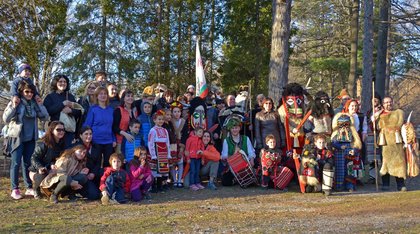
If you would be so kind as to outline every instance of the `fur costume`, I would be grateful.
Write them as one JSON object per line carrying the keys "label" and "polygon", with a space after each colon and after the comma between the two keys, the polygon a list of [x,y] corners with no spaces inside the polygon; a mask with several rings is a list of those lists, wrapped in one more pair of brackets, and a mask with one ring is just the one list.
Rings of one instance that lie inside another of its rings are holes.
{"label": "fur costume", "polygon": [[320,134],[331,135],[332,129],[332,118],[334,114],[330,101],[328,94],[322,91],[320,91],[315,94],[315,98],[310,107],[311,115],[309,119],[313,124],[315,128],[311,131],[315,134]]}
{"label": "fur costume", "polygon": [[[359,151],[362,147],[362,143],[358,134],[354,126],[354,120],[352,116],[347,113],[339,113],[334,116],[332,126],[333,131],[331,136],[332,146],[334,147],[335,165],[335,188],[338,190],[342,190],[345,186],[345,188],[355,190],[355,185],[354,180],[350,180],[346,166],[349,159],[345,159],[350,153],[352,150],[353,154],[360,152]],[[345,183],[345,178],[347,179],[346,181],[352,183]]]}
{"label": "fur costume", "polygon": [[308,192],[317,192],[321,190],[321,185],[318,179],[318,173],[319,169],[317,160],[316,159],[316,155],[313,154],[313,151],[309,145],[306,145],[303,150],[302,154],[301,155],[301,160],[299,172],[299,180],[305,184],[305,191]]}
{"label": "fur costume", "polygon": [[405,179],[407,171],[406,164],[405,155],[403,147],[403,144],[400,133],[403,124],[403,120],[404,112],[398,108],[397,110],[384,113],[384,112],[380,114],[378,123],[379,135],[379,143],[382,147],[382,159],[383,157],[382,166],[380,172],[381,175],[384,175],[388,173],[393,176]]}

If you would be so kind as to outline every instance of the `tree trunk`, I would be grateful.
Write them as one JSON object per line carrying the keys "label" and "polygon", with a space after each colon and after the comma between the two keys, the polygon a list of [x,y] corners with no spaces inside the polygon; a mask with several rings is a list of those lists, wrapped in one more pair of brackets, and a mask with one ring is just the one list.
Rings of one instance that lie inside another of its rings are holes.
{"label": "tree trunk", "polygon": [[257,62],[254,71],[254,80],[252,89],[255,94],[254,93],[254,97],[255,95],[258,90],[260,76],[262,59],[263,61],[261,50],[259,43],[260,43],[262,33],[260,32],[261,27],[260,22],[260,12],[261,4],[260,0],[256,0],[255,9],[255,35],[254,42],[255,54],[257,59],[255,61]]}
{"label": "tree trunk", "polygon": [[[389,26],[387,34],[388,35],[387,38],[388,38],[387,43],[386,60],[385,79],[385,83],[384,87],[385,91],[384,92],[384,96],[389,95],[390,84],[390,80],[391,58],[392,55],[391,54],[390,47],[392,39],[392,35],[391,31],[392,29],[392,25],[390,24],[388,24]],[[391,22],[391,7],[388,8],[389,22]]]}
{"label": "tree trunk", "polygon": [[157,37],[157,49],[156,47],[157,52],[156,57],[157,77],[157,81],[158,83],[162,81],[161,79],[162,77],[162,49],[163,51],[162,44],[163,46],[162,39],[162,34],[163,36],[162,29],[162,17],[163,19],[162,12],[162,0],[160,0],[158,1],[157,12]]}
{"label": "tree trunk", "polygon": [[215,3],[216,0],[211,0],[211,18],[210,37],[210,57],[209,55],[210,62],[209,74],[208,76],[209,86],[211,86],[213,81],[213,71],[214,53],[214,43],[215,25],[215,16],[216,12],[215,7],[216,4]]}
{"label": "tree trunk", "polygon": [[389,16],[390,0],[380,0],[380,17],[378,37],[377,54],[376,73],[376,77],[375,90],[383,97],[385,93],[386,66],[387,44],[388,38]]}
{"label": "tree trunk", "polygon": [[372,82],[373,68],[372,70],[373,60],[373,17],[372,19],[373,13],[373,0],[364,0],[364,26],[363,49],[363,73],[362,86],[361,103],[361,107],[362,113],[366,113],[370,108],[371,110],[372,102],[371,103],[372,96]]}
{"label": "tree trunk", "polygon": [[357,53],[358,45],[359,15],[359,0],[353,0],[352,6],[350,9],[351,20],[350,29],[351,33],[350,38],[351,49],[350,62],[350,69],[348,83],[348,89],[349,93],[352,97],[356,97],[356,92],[357,70]]}
{"label": "tree trunk", "polygon": [[288,82],[289,49],[290,26],[291,18],[291,6],[292,0],[273,0],[273,12],[272,35],[272,41],[270,57],[269,74],[269,96],[275,100],[276,102],[279,101],[282,94],[284,88]]}
{"label": "tree trunk", "polygon": [[106,72],[106,38],[107,28],[106,30],[107,20],[104,8],[103,10],[102,8],[102,22],[101,37],[101,41],[100,60],[100,70],[104,72]]}
{"label": "tree trunk", "polygon": [[177,21],[178,26],[178,30],[177,35],[178,33],[177,50],[177,73],[178,77],[183,73],[182,60],[183,60],[182,45],[183,44],[182,41],[182,18],[183,5],[182,1],[179,2],[178,17],[178,23]]}

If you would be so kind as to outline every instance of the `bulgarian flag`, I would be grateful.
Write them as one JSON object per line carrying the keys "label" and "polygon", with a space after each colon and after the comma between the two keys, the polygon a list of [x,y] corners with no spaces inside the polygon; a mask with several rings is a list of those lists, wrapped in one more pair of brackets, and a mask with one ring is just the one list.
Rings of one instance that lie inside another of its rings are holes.
{"label": "bulgarian flag", "polygon": [[196,44],[196,96],[198,96],[204,99],[208,94],[208,90],[205,78],[204,70],[202,62],[199,47],[199,43],[197,39]]}

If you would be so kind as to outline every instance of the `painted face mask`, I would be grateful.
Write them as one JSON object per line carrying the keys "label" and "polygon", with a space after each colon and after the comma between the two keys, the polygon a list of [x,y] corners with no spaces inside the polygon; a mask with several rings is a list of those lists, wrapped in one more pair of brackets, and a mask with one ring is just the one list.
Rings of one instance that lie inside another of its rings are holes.
{"label": "painted face mask", "polygon": [[291,115],[299,118],[303,116],[304,97],[302,96],[286,96],[286,103],[289,115]]}
{"label": "painted face mask", "polygon": [[340,117],[337,119],[338,123],[337,125],[339,129],[339,134],[338,134],[333,138],[337,138],[333,140],[335,140],[339,142],[352,142],[353,138],[352,133],[350,128],[351,124],[351,120],[349,116],[344,115]]}
{"label": "painted face mask", "polygon": [[198,105],[200,106],[197,106],[191,116],[190,125],[191,123],[192,128],[200,127],[204,129],[206,129],[206,117],[205,113],[204,108],[202,105]]}

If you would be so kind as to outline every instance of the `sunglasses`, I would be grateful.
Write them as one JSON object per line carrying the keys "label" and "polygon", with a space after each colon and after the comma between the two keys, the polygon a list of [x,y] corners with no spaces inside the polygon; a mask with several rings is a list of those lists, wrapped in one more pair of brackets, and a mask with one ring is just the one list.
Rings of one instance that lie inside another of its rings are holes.
{"label": "sunglasses", "polygon": [[64,132],[66,130],[62,128],[56,128],[58,129],[54,129],[58,132]]}

